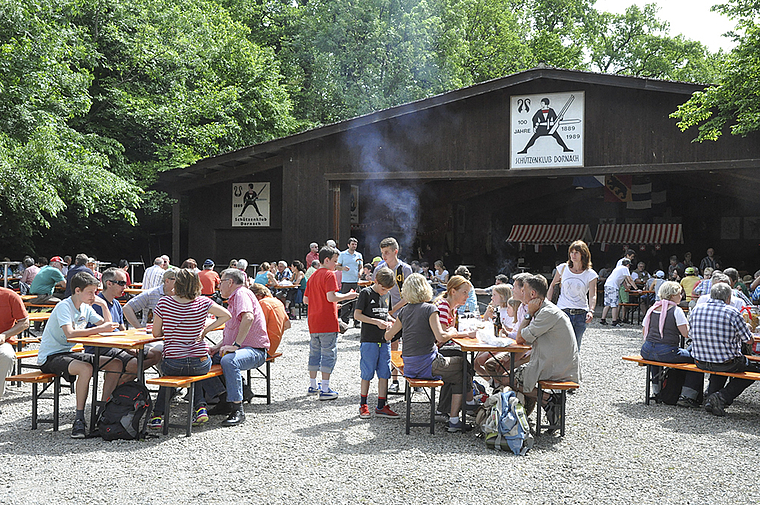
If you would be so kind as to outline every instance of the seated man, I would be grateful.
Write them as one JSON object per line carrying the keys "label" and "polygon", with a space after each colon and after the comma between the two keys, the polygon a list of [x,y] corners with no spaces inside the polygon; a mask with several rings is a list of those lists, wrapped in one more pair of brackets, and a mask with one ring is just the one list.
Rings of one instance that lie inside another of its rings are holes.
{"label": "seated man", "polygon": [[[731,282],[729,277],[723,273],[713,273],[711,280],[711,287],[710,294],[706,294],[699,297],[695,306],[698,306],[709,302],[712,298],[711,294],[712,292],[712,288],[717,284],[726,284],[730,287]],[[737,290],[731,289],[731,295],[727,303],[733,307],[738,311],[741,311],[745,303],[739,296]]]}
{"label": "seated man", "polygon": [[254,283],[251,289],[259,302],[265,317],[267,331],[270,341],[269,356],[274,355],[281,341],[284,332],[291,327],[290,320],[281,301],[273,296],[268,288],[260,284]]}
{"label": "seated man", "polygon": [[[118,324],[118,330],[125,331],[123,311],[121,305],[117,299],[123,295],[126,284],[126,273],[121,269],[113,267],[104,271],[102,275],[102,290],[97,296],[105,302],[106,307],[110,313],[111,321]],[[114,348],[101,348],[101,355],[116,358],[121,361],[123,366],[122,371],[127,373],[120,382],[124,382],[135,379],[137,372],[137,360],[133,351]],[[146,348],[143,352],[145,353],[144,368],[148,368],[159,362],[161,358],[161,352],[151,348]],[[103,305],[94,303],[93,308],[98,315],[104,316]],[[94,354],[96,348],[89,346],[85,346],[85,352]],[[106,394],[105,388],[102,393]]]}
{"label": "seated man", "polygon": [[69,284],[74,275],[79,272],[86,272],[90,274],[90,275],[94,275],[92,270],[87,267],[88,257],[85,253],[81,253],[76,255],[74,262],[75,263],[73,267],[69,267],[66,275],[66,279],[67,285],[64,294],[64,298],[70,297],[71,293]]}
{"label": "seated man", "polygon": [[48,265],[41,268],[33,280],[29,290],[30,294],[38,295],[36,299],[29,301],[33,304],[38,304],[47,302],[58,303],[61,299],[53,296],[54,288],[58,286],[65,290],[66,284],[66,279],[61,271],[63,259],[58,256],[54,256],[50,261]]}
{"label": "seated man", "polygon": [[163,275],[167,268],[164,267],[164,261],[163,257],[155,257],[153,265],[145,270],[143,278],[142,289],[147,290],[152,289],[159,286],[163,280]]}
{"label": "seated man", "polygon": [[215,363],[221,363],[224,374],[225,388],[217,377],[202,381],[204,392],[207,397],[220,396],[220,402],[209,414],[229,413],[227,419],[220,424],[224,426],[233,426],[241,424],[245,421],[245,414],[242,406],[243,396],[243,385],[241,371],[260,367],[265,362],[270,345],[264,314],[258,301],[250,289],[246,287],[246,278],[244,272],[235,268],[223,270],[221,277],[220,293],[227,301],[232,318],[226,323],[221,341],[210,349],[209,353]]}
{"label": "seated man", "polygon": [[646,266],[644,262],[640,261],[637,265],[637,268],[631,272],[631,277],[634,282],[639,289],[644,289],[651,276],[646,270]]}
{"label": "seated man", "polygon": [[10,289],[0,287],[0,382],[0,398],[4,395],[5,377],[9,376],[13,368],[15,360],[15,351],[13,347],[15,343],[15,336],[19,334],[29,327],[28,315],[22,300],[20,296],[14,291]]}
{"label": "seated man", "polygon": [[[577,344],[574,331],[568,316],[546,298],[548,287],[546,279],[540,274],[523,279],[523,299],[527,304],[527,312],[517,330],[516,343],[521,344],[529,344],[532,348],[529,362],[515,371],[515,383],[526,399],[526,414],[531,412],[537,396],[535,388],[539,380],[570,381],[579,382],[579,365]],[[546,405],[547,417],[552,424],[556,423],[559,414],[553,407],[554,400],[551,396]]]}
{"label": "seated man", "polygon": [[[137,328],[144,328],[148,322],[152,320],[152,311],[162,296],[169,296],[173,294],[174,285],[176,278],[176,272],[173,270],[166,270],[163,274],[163,282],[159,286],[143,292],[131,299],[123,308],[124,316],[130,326]],[[142,312],[142,317],[139,321],[135,313]]]}
{"label": "seated man", "polygon": [[207,296],[213,296],[219,288],[220,284],[220,278],[218,274],[214,269],[215,263],[210,259],[206,259],[203,265],[203,270],[198,274],[202,287],[201,294]]}
{"label": "seated man", "polygon": [[[710,300],[703,303],[698,303],[690,313],[690,324],[689,335],[692,339],[692,355],[698,368],[709,371],[734,372],[754,371],[760,373],[760,365],[748,361],[741,348],[742,344],[752,339],[752,335],[739,312],[729,305],[732,294],[730,285],[724,282],[714,283],[710,293]],[[725,416],[725,407],[730,405],[754,380],[727,377],[722,375],[710,374],[706,400],[704,406],[705,410],[717,416]]]}
{"label": "seated man", "polygon": [[498,274],[495,278],[494,285],[486,288],[474,288],[476,295],[486,295],[491,296],[494,286],[502,284],[508,284],[508,280],[509,280],[507,276],[503,274]]}
{"label": "seated man", "polygon": [[[114,330],[118,325],[110,321],[110,314],[106,307],[105,318],[98,315],[93,309],[91,305],[95,303],[105,304],[102,299],[96,297],[98,282],[93,276],[81,271],[73,277],[71,283],[72,295],[55,306],[44,329],[38,354],[38,363],[42,372],[62,375],[70,383],[76,375],[76,415],[71,434],[71,438],[86,438],[86,429],[84,410],[89,390],[89,384],[94,370],[95,356],[89,353],[71,352],[73,345],[66,340],[69,338],[86,336]],[[106,373],[104,380],[103,392],[109,394],[115,387],[122,369],[122,363],[101,355],[100,364],[105,371],[117,373]],[[87,329],[87,323],[96,325]]]}

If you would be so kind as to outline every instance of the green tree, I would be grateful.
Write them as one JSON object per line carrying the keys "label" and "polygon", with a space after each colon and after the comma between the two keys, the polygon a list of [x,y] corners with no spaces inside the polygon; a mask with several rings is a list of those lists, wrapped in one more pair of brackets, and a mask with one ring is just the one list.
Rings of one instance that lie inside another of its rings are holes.
{"label": "green tree", "polygon": [[721,78],[716,85],[694,93],[688,101],[680,106],[671,116],[679,120],[678,125],[682,132],[692,127],[698,127],[698,135],[695,140],[701,142],[705,140],[717,140],[723,133],[727,125],[731,134],[745,136],[760,129],[760,23],[760,3],[756,0],[734,0],[713,8],[737,21],[737,31],[732,34],[739,43],[727,56],[722,68]]}

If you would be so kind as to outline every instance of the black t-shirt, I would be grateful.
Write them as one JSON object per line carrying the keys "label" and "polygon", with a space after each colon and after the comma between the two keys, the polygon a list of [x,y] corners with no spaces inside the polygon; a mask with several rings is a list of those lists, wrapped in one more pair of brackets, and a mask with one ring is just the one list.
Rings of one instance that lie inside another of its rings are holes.
{"label": "black t-shirt", "polygon": [[[370,286],[361,290],[355,306],[355,310],[360,310],[365,316],[382,320],[387,320],[389,298],[388,294],[382,296],[378,293]],[[384,337],[385,331],[374,324],[368,323],[362,323],[360,342],[380,343],[385,342]]]}

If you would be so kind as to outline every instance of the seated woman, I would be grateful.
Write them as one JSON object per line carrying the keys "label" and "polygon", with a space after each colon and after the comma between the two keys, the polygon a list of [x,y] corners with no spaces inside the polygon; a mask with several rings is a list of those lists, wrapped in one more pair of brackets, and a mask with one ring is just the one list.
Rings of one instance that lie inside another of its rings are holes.
{"label": "seated woman", "polygon": [[291,289],[287,290],[285,303],[286,311],[291,319],[295,317],[293,310],[293,306],[297,303],[301,303],[303,299],[303,295],[306,286],[305,269],[303,264],[300,260],[296,259],[291,262],[289,268],[292,274],[291,279],[293,285],[298,286],[298,289]]}
{"label": "seated woman", "polygon": [[[693,363],[694,361],[689,350],[680,347],[680,339],[688,337],[688,322],[684,313],[678,306],[683,294],[680,283],[666,280],[660,287],[658,295],[660,299],[647,311],[643,323],[643,332],[645,341],[641,349],[642,358],[650,360],[673,363]],[[698,399],[703,387],[703,374],[695,372],[686,372],[686,376],[677,405],[699,408],[701,404]]]}
{"label": "seated woman", "polygon": [[254,279],[254,284],[260,284],[267,287],[275,285],[276,281],[274,276],[270,270],[270,264],[267,262],[263,262],[259,267],[259,271]]}
{"label": "seated woman", "polygon": [[437,293],[443,292],[446,288],[446,286],[449,280],[449,272],[445,268],[443,262],[440,260],[436,260],[434,264],[435,270],[432,276],[433,285]]}
{"label": "seated woman", "polygon": [[[438,310],[430,301],[433,295],[432,289],[421,274],[412,274],[404,280],[400,295],[408,303],[398,311],[396,320],[391,328],[386,331],[385,338],[389,341],[403,329],[401,338],[403,347],[404,375],[411,378],[442,378],[445,384],[450,384],[454,392],[462,391],[464,384],[469,384],[472,380],[471,376],[463,376],[463,356],[446,357],[438,353],[437,343],[442,344],[449,340],[450,336],[442,331]],[[462,393],[454,393],[452,396],[448,432],[464,431],[464,424],[458,417],[462,402]],[[472,390],[468,388],[469,392],[468,396],[471,401]]]}
{"label": "seated woman", "polygon": [[[163,374],[173,376],[204,375],[209,372],[212,362],[209,353],[209,349],[204,339],[207,333],[226,323],[231,317],[230,313],[207,297],[201,296],[201,284],[198,275],[187,269],[177,271],[173,296],[162,296],[155,307],[152,334],[157,337],[164,336],[163,357],[160,368]],[[194,383],[194,414],[193,425],[199,425],[208,421],[208,416],[201,382]],[[163,428],[163,418],[167,388],[161,387],[148,425],[153,429]],[[215,316],[216,320],[205,326],[209,314]]]}

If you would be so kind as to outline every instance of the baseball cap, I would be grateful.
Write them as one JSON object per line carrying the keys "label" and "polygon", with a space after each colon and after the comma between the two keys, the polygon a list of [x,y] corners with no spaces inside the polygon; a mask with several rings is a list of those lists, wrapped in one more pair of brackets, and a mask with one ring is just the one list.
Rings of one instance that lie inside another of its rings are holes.
{"label": "baseball cap", "polygon": [[49,261],[50,263],[54,262],[63,263],[63,259],[59,256],[53,256]]}
{"label": "baseball cap", "polygon": [[203,264],[203,266],[214,266],[214,262],[210,259],[206,259]]}
{"label": "baseball cap", "polygon": [[664,271],[660,270],[658,270],[655,274],[656,277],[659,278],[664,278],[665,276],[665,275]]}

